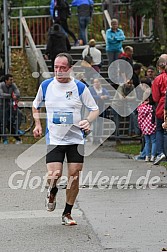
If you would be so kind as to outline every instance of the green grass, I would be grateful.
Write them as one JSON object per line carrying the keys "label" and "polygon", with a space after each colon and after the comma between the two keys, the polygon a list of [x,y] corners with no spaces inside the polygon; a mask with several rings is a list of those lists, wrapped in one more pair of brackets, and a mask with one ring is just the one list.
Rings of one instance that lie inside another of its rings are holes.
{"label": "green grass", "polygon": [[164,161],[160,163],[162,164],[161,165],[165,167],[167,170],[167,160],[166,162]]}
{"label": "green grass", "polygon": [[142,144],[130,143],[128,144],[121,144],[116,146],[116,150],[119,152],[123,153],[128,154],[136,155],[140,153],[141,145]]}
{"label": "green grass", "polygon": [[[127,144],[121,144],[116,146],[116,150],[119,152],[131,155],[138,155],[140,152],[141,148],[141,144],[131,143]],[[165,162],[166,161],[162,162],[161,161],[161,166],[164,166],[167,170],[167,161]]]}

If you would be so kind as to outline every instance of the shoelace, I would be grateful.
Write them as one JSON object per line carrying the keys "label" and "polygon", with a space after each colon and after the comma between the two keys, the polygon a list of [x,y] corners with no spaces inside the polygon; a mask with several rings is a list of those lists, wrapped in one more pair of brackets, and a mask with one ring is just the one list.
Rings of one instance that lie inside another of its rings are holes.
{"label": "shoelace", "polygon": [[66,217],[71,220],[73,220],[70,213],[66,213],[68,214],[65,214],[65,218]]}

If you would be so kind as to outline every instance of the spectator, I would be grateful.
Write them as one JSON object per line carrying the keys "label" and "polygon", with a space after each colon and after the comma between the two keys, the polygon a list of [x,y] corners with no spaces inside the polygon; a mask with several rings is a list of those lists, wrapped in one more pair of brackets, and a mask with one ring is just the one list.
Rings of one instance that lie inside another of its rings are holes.
{"label": "spectator", "polygon": [[[105,117],[104,110],[105,112],[105,103],[110,97],[110,95],[107,89],[102,87],[99,79],[94,79],[93,82],[93,86],[89,88],[90,91],[92,95],[95,100],[95,101],[99,108],[100,115],[103,117]],[[102,118],[96,118],[95,122],[93,124],[93,142],[96,144],[98,144],[102,142],[103,128],[103,122]]]}
{"label": "spectator", "polygon": [[[147,162],[149,161],[154,162],[156,154],[156,135],[155,112],[155,105],[156,104],[152,103],[152,99],[151,94],[149,98],[145,98],[147,94],[147,92],[145,92],[143,96],[143,98],[144,102],[140,105],[139,105],[137,109],[138,113],[138,122],[139,128],[140,128],[143,135],[144,135],[145,145],[144,150],[145,148],[145,156],[146,154],[145,161]],[[150,159],[150,155],[151,153],[151,157]]]}
{"label": "spectator", "polygon": [[[4,77],[4,81],[0,83],[0,98],[1,96],[0,103],[0,110],[1,116],[0,114],[1,124],[1,132],[5,132],[3,133],[6,134],[6,127],[10,133],[13,134],[19,135],[19,133],[24,134],[24,132],[20,131],[19,128],[21,124],[22,113],[19,109],[15,109],[13,103],[16,103],[20,96],[20,92],[15,83],[13,83],[13,76],[10,74],[6,74]],[[19,144],[22,143],[21,138],[18,136],[13,136],[16,140],[15,144]],[[6,136],[3,136],[3,142],[4,144],[8,144],[8,140]]]}
{"label": "spectator", "polygon": [[160,54],[162,55],[158,58],[161,59],[163,58],[167,63],[167,54]]}
{"label": "spectator", "polygon": [[153,66],[149,66],[148,68],[147,66],[146,74],[146,78],[150,84],[149,85],[151,88],[152,83],[155,78],[155,68]]}
{"label": "spectator", "polygon": [[82,53],[82,57],[83,59],[81,63],[81,67],[83,68],[85,77],[88,84],[89,86],[91,83],[91,79],[98,78],[102,60],[101,51],[99,50],[95,47],[95,43],[96,43],[94,39],[93,39],[89,41],[89,45],[84,49]]}
{"label": "spectator", "polygon": [[77,8],[78,15],[79,27],[79,39],[83,41],[83,45],[86,45],[88,41],[87,27],[91,20],[93,9],[94,1],[92,0],[73,0],[72,2],[72,6],[76,6]]}
{"label": "spectator", "polygon": [[65,0],[51,0],[50,7],[50,13],[54,21],[54,23],[57,23],[61,25],[64,31],[72,37],[74,41],[74,45],[79,45],[79,44],[78,40],[73,32],[69,29],[67,20],[70,16],[71,14],[68,2]]}
{"label": "spectator", "polygon": [[164,153],[167,158],[167,91],[165,95],[165,99],[164,114],[164,124],[163,122],[162,126],[164,130]]}
{"label": "spectator", "polygon": [[119,86],[115,95],[113,99],[112,104],[114,119],[116,126],[115,136],[119,136],[119,129],[121,116],[125,116],[124,117],[129,114],[129,135],[134,135],[138,129],[135,128],[137,124],[137,120],[134,114],[134,112],[131,112],[133,108],[133,103],[136,99],[136,94],[132,79],[131,80],[124,84]]}
{"label": "spectator", "polygon": [[112,19],[111,22],[111,28],[109,28],[106,32],[106,50],[109,62],[109,66],[113,61],[117,60],[120,53],[123,52],[122,43],[125,39],[125,37],[124,32],[120,29],[118,27],[118,20],[116,19]]}
{"label": "spectator", "polygon": [[85,78],[85,77],[84,73],[79,73],[76,75],[76,79],[82,81],[80,82],[84,83],[88,88],[89,86],[86,81]]}
{"label": "spectator", "polygon": [[[103,0],[102,5],[102,7],[103,13],[106,9],[109,13],[109,0]],[[105,30],[109,29],[109,25],[107,20],[106,19],[105,15],[103,15],[103,19]]]}
{"label": "spectator", "polygon": [[[150,90],[151,84],[150,79],[149,79],[145,77],[146,78],[141,78],[141,83],[137,86],[141,88],[136,90],[137,96],[139,100],[143,100],[143,96],[144,92],[150,92]],[[141,135],[141,145],[142,143],[140,154],[134,157],[135,160],[144,160],[146,156],[145,147],[145,140],[143,135]],[[136,131],[136,134],[139,135],[141,134],[140,127],[139,129],[138,123],[137,123],[135,127]],[[134,117],[135,117],[137,118],[134,120],[136,123],[136,119],[138,121],[138,111],[136,108],[133,113],[134,113]],[[153,101],[152,102],[153,104]]]}
{"label": "spectator", "polygon": [[100,72],[100,68],[102,64],[102,55],[100,50],[96,48],[96,41],[93,39],[92,38],[89,42],[89,45],[83,50],[82,55],[83,60],[87,54],[88,56],[89,51],[92,58],[92,62],[91,66],[99,73]]}
{"label": "spectator", "polygon": [[[149,78],[145,77],[140,79],[140,84],[138,85],[141,89],[141,90],[145,91],[148,87],[151,88],[151,82]],[[142,93],[139,95],[141,100],[142,98],[143,100],[143,94]]]}
{"label": "spectator", "polygon": [[132,77],[133,81],[133,85],[136,87],[140,84],[141,80],[140,82],[140,77],[142,66],[140,63],[135,63],[133,66],[133,76]]}
{"label": "spectator", "polygon": [[47,44],[45,54],[45,59],[46,59],[50,58],[52,62],[52,71],[54,71],[54,60],[57,55],[62,52],[66,52],[70,51],[71,48],[70,43],[66,35],[61,30],[61,28],[59,24],[54,24],[53,27],[53,31],[52,29],[49,35]]}
{"label": "spectator", "polygon": [[167,86],[167,71],[166,67],[167,61],[162,57],[161,56],[157,62],[158,69],[160,74],[155,78],[152,84],[152,92],[153,100],[157,103],[156,110],[156,132],[157,152],[157,156],[155,161],[154,164],[155,165],[159,164],[165,157],[164,150],[164,131],[162,125],[162,124],[164,121],[164,113],[165,97]]}
{"label": "spectator", "polygon": [[133,57],[132,59],[133,51],[133,47],[129,46],[127,46],[124,48],[124,52],[123,52],[119,55],[119,59],[120,59],[127,61],[133,68]]}
{"label": "spectator", "polygon": [[99,79],[94,79],[93,82],[93,86],[89,88],[89,89],[97,104],[99,108],[100,114],[101,114],[104,110],[105,101],[111,97],[109,92],[106,88],[102,87],[101,83]]}

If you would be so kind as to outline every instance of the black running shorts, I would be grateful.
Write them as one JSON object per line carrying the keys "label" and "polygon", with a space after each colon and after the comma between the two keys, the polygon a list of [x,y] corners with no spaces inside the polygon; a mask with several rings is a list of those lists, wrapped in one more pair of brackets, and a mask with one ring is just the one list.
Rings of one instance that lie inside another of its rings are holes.
{"label": "black running shorts", "polygon": [[[59,146],[49,145],[47,146],[46,163],[59,162],[63,163],[64,161],[65,155],[67,159],[67,163],[83,163],[84,161],[84,145],[75,144],[73,145],[57,145]],[[79,153],[78,151],[79,149]]]}

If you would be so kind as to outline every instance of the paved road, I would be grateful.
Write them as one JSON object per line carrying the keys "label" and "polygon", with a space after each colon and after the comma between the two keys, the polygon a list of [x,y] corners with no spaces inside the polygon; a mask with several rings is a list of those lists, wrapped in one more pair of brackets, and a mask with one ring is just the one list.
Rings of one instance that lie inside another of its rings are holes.
{"label": "paved road", "polygon": [[[142,161],[138,162],[131,159],[126,155],[115,152],[111,143],[107,143],[97,150],[90,156],[86,157],[84,169],[80,182],[80,192],[75,206],[73,212],[73,216],[78,221],[78,226],[66,227],[61,225],[61,216],[65,202],[65,190],[63,185],[65,181],[66,169],[64,169],[64,179],[61,184],[57,199],[57,207],[55,211],[51,213],[46,212],[44,206],[44,201],[46,193],[44,178],[46,171],[45,162],[43,158],[29,168],[24,170],[17,166],[15,161],[17,157],[30,147],[30,145],[16,145],[12,144],[7,146],[0,145],[0,236],[0,251],[7,252],[13,252],[17,251],[26,252],[44,252],[50,251],[63,252],[100,252],[104,251],[121,252],[155,252],[162,251],[162,248],[167,248],[167,223],[166,219],[167,213],[167,203],[166,199],[167,191],[167,172],[165,168],[160,166],[154,166],[150,163],[146,163]],[[31,151],[28,159],[32,158]],[[28,160],[24,162],[27,166]]]}

